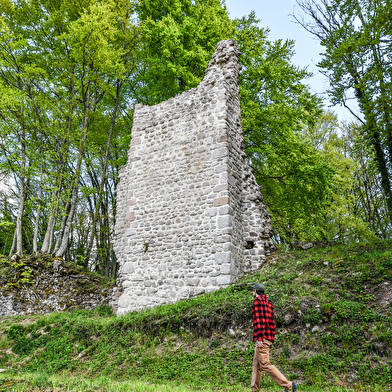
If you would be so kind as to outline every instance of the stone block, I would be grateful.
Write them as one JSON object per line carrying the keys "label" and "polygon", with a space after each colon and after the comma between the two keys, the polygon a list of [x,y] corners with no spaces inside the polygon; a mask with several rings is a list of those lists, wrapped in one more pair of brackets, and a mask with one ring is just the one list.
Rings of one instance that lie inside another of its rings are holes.
{"label": "stone block", "polygon": [[219,184],[214,187],[213,191],[217,193],[217,192],[224,191],[228,190],[229,188],[229,184],[227,183],[222,183],[224,184]]}
{"label": "stone block", "polygon": [[127,206],[132,206],[136,204],[136,200],[135,199],[131,199],[127,201]]}
{"label": "stone block", "polygon": [[214,205],[215,207],[219,207],[228,204],[230,204],[230,198],[228,197],[219,197],[214,199]]}
{"label": "stone block", "polygon": [[190,288],[188,287],[184,287],[179,290],[179,297],[182,298],[188,298],[190,293]]}
{"label": "stone block", "polygon": [[126,307],[130,306],[130,300],[129,296],[123,294],[118,300],[118,307],[121,308],[128,308]]}
{"label": "stone block", "polygon": [[235,245],[233,243],[229,242],[223,244],[223,250],[225,251],[234,252],[236,249]]}
{"label": "stone block", "polygon": [[223,253],[219,253],[215,254],[215,260],[216,264],[220,265],[221,264],[231,263],[231,252],[221,252]]}
{"label": "stone block", "polygon": [[220,271],[221,275],[230,275],[228,274],[232,275],[232,268],[231,264],[227,263],[226,264],[222,264],[220,267]]}
{"label": "stone block", "polygon": [[217,285],[222,286],[228,285],[232,283],[232,279],[231,275],[221,275],[216,278]]}
{"label": "stone block", "polygon": [[133,212],[128,212],[126,215],[126,220],[131,222],[135,220],[135,212],[131,211]]}
{"label": "stone block", "polygon": [[122,287],[123,289],[127,288],[132,287],[134,286],[134,282],[124,279],[124,281],[122,283]]}
{"label": "stone block", "polygon": [[221,164],[223,165],[219,165],[215,167],[214,168],[214,172],[218,174],[218,173],[227,172],[229,168],[227,164]]}
{"label": "stone block", "polygon": [[217,215],[217,209],[215,208],[209,208],[205,210],[205,215],[209,217],[212,217]]}
{"label": "stone block", "polygon": [[131,228],[126,228],[128,229],[124,231],[126,232],[124,233],[126,237],[130,237],[135,235],[136,233],[136,231],[135,230]]}
{"label": "stone block", "polygon": [[229,205],[224,205],[219,208],[219,215],[233,215],[234,211],[233,213],[233,208]]}
{"label": "stone block", "polygon": [[232,227],[233,221],[231,216],[229,215],[225,215],[223,216],[219,216],[218,221],[218,227],[221,228],[228,228]]}
{"label": "stone block", "polygon": [[231,236],[229,235],[218,235],[214,238],[214,242],[218,244],[227,243],[231,241]]}
{"label": "stone block", "polygon": [[199,284],[200,280],[199,278],[185,278],[185,284],[189,286],[197,286]]}
{"label": "stone block", "polygon": [[134,264],[130,262],[126,262],[123,267],[122,269],[122,273],[125,274],[130,274],[134,272],[135,271]]}
{"label": "stone block", "polygon": [[140,145],[141,143],[141,137],[133,137],[131,140],[131,144],[129,145],[133,146]]}
{"label": "stone block", "polygon": [[222,172],[219,177],[219,181],[222,185],[222,183],[227,183],[228,181],[229,175],[227,171],[223,172]]}

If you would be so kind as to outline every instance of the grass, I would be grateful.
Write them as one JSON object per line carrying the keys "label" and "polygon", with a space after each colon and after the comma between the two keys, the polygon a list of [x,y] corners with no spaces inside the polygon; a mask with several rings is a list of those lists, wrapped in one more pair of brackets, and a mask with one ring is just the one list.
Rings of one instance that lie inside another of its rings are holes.
{"label": "grass", "polygon": [[[253,353],[251,313],[252,297],[249,287],[250,282],[264,282],[267,288],[267,295],[275,305],[277,336],[271,355],[273,361],[289,379],[300,382],[300,391],[389,391],[392,384],[392,310],[388,300],[392,301],[392,254],[390,241],[294,252],[283,252],[273,255],[261,269],[244,277],[230,287],[185,301],[116,317],[108,307],[102,306],[93,311],[78,310],[67,313],[53,313],[42,316],[19,316],[0,319],[0,367],[8,370],[0,374],[0,392],[8,381],[7,390],[24,391],[30,390],[99,391],[248,391]],[[282,390],[267,377],[263,377],[261,392]]]}
{"label": "grass", "polygon": [[[233,386],[221,386],[200,387],[189,385],[179,385],[173,382],[168,382],[159,384],[136,380],[119,381],[103,376],[92,379],[88,378],[76,377],[71,374],[54,375],[48,376],[42,373],[35,374],[17,374],[0,375],[0,391],[17,392],[69,392],[73,391],[86,392],[166,392],[244,392],[249,389],[241,385]],[[340,386],[313,386],[301,385],[300,390],[306,392],[319,392],[323,391],[334,392],[356,392],[360,391],[369,392],[385,392],[392,389],[390,386],[366,386],[368,385],[354,387]],[[282,390],[279,386],[270,384],[268,387],[262,386],[259,392],[277,392]]]}
{"label": "grass", "polygon": [[[169,382],[158,384],[137,380],[118,381],[102,376],[92,380],[88,378],[75,377],[70,374],[56,375],[48,376],[39,372],[38,374],[20,375],[14,375],[11,380],[9,376],[0,376],[0,391],[17,392],[41,392],[45,391],[58,392],[74,391],[87,392],[161,392],[215,392],[219,391],[226,392],[244,392],[249,389],[241,385],[233,386],[211,387],[198,387],[190,385],[179,385],[173,382]],[[301,385],[300,390],[306,392],[319,392],[323,391],[334,392],[359,392],[357,391],[385,392],[392,389],[391,387],[379,386],[348,387],[344,386],[311,386]],[[281,392],[281,387],[272,384],[267,387],[262,386],[259,392]]]}

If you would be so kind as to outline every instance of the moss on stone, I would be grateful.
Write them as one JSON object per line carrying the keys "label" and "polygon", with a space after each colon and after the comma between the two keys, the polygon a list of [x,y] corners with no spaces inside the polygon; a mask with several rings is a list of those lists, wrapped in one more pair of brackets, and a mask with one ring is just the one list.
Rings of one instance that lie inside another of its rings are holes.
{"label": "moss on stone", "polygon": [[[108,303],[110,299],[108,289],[114,286],[114,282],[101,278],[85,269],[65,262],[50,255],[26,256],[16,262],[4,257],[0,257],[0,302],[4,303],[3,309],[9,309],[10,295],[12,299],[12,311],[0,315],[9,315],[26,314],[29,309],[36,313],[46,313],[56,310],[86,308],[85,303],[93,298],[93,307]],[[53,270],[53,264],[56,260],[61,262],[57,274]],[[103,291],[107,295],[102,295]]]}

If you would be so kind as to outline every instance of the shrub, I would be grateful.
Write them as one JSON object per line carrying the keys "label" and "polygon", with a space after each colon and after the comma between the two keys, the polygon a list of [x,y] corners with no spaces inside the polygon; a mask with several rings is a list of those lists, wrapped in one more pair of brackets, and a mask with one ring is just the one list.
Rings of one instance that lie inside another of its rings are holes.
{"label": "shrub", "polygon": [[13,324],[15,325],[11,325],[7,332],[7,337],[12,340],[16,340],[22,336],[24,334],[25,330],[24,326],[20,324]]}
{"label": "shrub", "polygon": [[16,344],[12,347],[12,351],[16,354],[21,355],[21,356],[30,354],[36,347],[35,341],[29,338],[21,338],[17,340]]}

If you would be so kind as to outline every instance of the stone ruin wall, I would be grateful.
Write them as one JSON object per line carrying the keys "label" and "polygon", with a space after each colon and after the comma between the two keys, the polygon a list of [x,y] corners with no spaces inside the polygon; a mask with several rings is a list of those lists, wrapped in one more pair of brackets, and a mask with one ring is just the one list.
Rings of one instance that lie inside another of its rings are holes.
{"label": "stone ruin wall", "polygon": [[115,252],[120,265],[117,287],[117,313],[121,314],[166,303],[172,303],[198,294],[216,290],[229,284],[244,273],[258,268],[273,247],[271,236],[272,232],[270,216],[264,206],[260,189],[247,162],[243,146],[238,80],[240,68],[238,61],[240,53],[234,40],[220,41],[200,85],[164,102],[151,107],[138,104],[135,109],[131,143],[127,163],[120,171],[120,179],[117,191],[117,207]]}
{"label": "stone ruin wall", "polygon": [[31,284],[11,284],[12,276],[0,277],[0,318],[4,316],[16,316],[34,314],[45,314],[56,311],[69,311],[79,309],[93,309],[101,305],[107,305],[113,307],[113,293],[115,288],[113,284],[105,284],[103,279],[98,276],[93,277],[90,273],[85,272],[81,268],[73,266],[59,259],[51,262],[44,263],[30,260],[26,265],[32,273]]}

